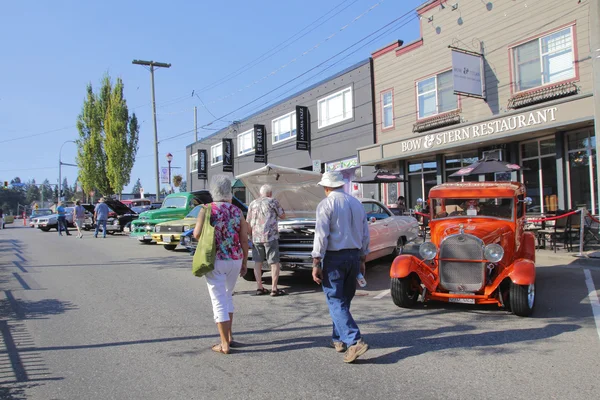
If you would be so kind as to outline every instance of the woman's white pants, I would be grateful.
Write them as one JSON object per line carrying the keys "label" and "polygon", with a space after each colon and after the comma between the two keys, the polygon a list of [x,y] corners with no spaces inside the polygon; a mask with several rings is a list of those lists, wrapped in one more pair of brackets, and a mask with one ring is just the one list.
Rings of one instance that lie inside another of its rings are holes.
{"label": "woman's white pants", "polygon": [[205,275],[210,296],[212,302],[214,318],[217,323],[229,321],[229,314],[234,312],[233,298],[232,298],[236,282],[241,270],[242,260],[216,260],[214,270]]}

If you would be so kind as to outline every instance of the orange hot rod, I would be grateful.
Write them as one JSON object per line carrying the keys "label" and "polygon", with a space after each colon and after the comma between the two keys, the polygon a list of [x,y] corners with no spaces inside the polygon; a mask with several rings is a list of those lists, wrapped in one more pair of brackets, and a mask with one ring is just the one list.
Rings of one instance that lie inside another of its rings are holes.
{"label": "orange hot rod", "polygon": [[424,242],[418,250],[421,258],[406,254],[395,258],[390,270],[392,299],[397,306],[407,308],[414,306],[420,296],[424,302],[431,300],[472,304],[496,304],[501,307],[506,307],[519,316],[529,316],[533,310],[535,299],[535,239],[532,233],[524,231],[526,205],[532,201],[527,197],[524,185],[517,182],[459,182],[441,184],[432,188],[429,193],[430,242]]}

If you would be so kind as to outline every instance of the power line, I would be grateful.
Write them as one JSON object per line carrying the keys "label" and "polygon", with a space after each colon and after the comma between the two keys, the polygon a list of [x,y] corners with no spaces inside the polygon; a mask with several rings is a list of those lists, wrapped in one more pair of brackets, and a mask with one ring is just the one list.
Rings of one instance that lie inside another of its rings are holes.
{"label": "power line", "polygon": [[0,143],[4,143],[35,137],[60,131],[69,129],[74,128],[77,126],[75,125],[71,125],[73,126],[69,126],[61,128],[51,130],[35,134],[18,137],[4,140],[0,141]]}

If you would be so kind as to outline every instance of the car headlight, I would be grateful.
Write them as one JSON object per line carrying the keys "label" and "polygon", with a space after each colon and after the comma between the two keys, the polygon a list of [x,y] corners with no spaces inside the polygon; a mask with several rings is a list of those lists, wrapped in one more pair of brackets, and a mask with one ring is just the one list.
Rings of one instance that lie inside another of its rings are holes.
{"label": "car headlight", "polygon": [[153,227],[149,225],[146,225],[145,227],[146,231],[152,231],[153,229]]}
{"label": "car headlight", "polygon": [[502,247],[498,244],[490,244],[486,246],[485,247],[484,252],[484,256],[486,260],[490,261],[495,263],[500,261],[503,257],[504,255],[504,251]]}
{"label": "car headlight", "polygon": [[189,230],[191,227],[189,225],[185,225],[183,228],[183,230],[184,232]]}
{"label": "car headlight", "polygon": [[185,236],[187,237],[184,237],[184,243],[185,245],[189,245],[191,242],[191,238],[189,236]]}
{"label": "car headlight", "polygon": [[156,226],[155,228],[155,232],[158,232],[156,233],[160,232],[160,226]]}
{"label": "car headlight", "polygon": [[430,260],[434,259],[437,253],[437,249],[435,245],[431,242],[424,242],[419,248],[419,253],[424,260]]}

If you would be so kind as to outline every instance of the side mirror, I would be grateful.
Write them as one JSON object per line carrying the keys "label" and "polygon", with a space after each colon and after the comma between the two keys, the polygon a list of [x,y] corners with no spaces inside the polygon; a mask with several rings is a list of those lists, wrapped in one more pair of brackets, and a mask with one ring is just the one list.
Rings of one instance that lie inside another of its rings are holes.
{"label": "side mirror", "polygon": [[526,197],[524,200],[524,201],[526,205],[530,205],[534,202],[533,201],[531,197]]}
{"label": "side mirror", "polygon": [[376,222],[376,218],[374,217],[370,217],[369,220],[370,223],[372,223]]}

